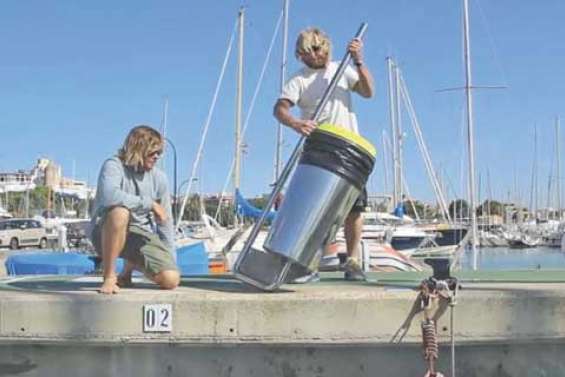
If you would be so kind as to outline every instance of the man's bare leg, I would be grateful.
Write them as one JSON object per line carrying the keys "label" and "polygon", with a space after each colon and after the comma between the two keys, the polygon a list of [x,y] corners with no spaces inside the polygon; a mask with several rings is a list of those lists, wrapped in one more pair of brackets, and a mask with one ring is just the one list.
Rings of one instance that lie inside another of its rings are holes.
{"label": "man's bare leg", "polygon": [[353,212],[348,214],[344,224],[344,230],[346,242],[347,252],[347,257],[359,261],[359,246],[362,234],[363,220],[360,212]]}
{"label": "man's bare leg", "polygon": [[119,292],[119,287],[117,283],[117,278],[115,272],[115,263],[116,259],[120,254],[125,245],[130,214],[128,210],[122,207],[116,207],[107,212],[101,232],[102,255],[103,271],[103,283],[98,292],[104,294],[113,294]]}
{"label": "man's bare leg", "polygon": [[361,267],[359,246],[360,244],[362,232],[363,220],[360,212],[355,212],[349,214],[345,222],[345,232],[347,251],[347,260],[343,267],[345,271],[344,279],[348,280],[359,281],[367,279]]}
{"label": "man's bare leg", "polygon": [[135,264],[132,263],[126,260],[125,266],[120,274],[117,278],[117,285],[121,288],[133,287],[132,278],[132,274],[136,267]]}

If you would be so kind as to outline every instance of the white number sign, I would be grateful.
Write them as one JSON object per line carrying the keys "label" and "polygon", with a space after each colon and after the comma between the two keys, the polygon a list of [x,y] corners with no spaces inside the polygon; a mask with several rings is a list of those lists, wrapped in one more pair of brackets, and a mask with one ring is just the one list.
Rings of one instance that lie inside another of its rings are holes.
{"label": "white number sign", "polygon": [[173,319],[172,304],[147,304],[143,306],[143,332],[171,332],[172,330]]}

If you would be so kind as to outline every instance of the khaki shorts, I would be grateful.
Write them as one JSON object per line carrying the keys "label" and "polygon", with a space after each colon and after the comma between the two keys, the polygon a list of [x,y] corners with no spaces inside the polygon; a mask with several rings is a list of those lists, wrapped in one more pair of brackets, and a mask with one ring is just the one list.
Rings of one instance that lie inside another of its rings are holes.
{"label": "khaki shorts", "polygon": [[358,213],[365,212],[365,209],[368,205],[368,195],[365,187],[364,186],[359,196],[350,211],[350,213]]}
{"label": "khaki shorts", "polygon": [[[119,256],[130,262],[143,271],[153,276],[165,270],[179,270],[170,252],[158,235],[135,225],[128,226],[128,232],[125,245]],[[92,234],[92,241],[97,253],[102,257],[101,240],[101,222],[94,227]]]}

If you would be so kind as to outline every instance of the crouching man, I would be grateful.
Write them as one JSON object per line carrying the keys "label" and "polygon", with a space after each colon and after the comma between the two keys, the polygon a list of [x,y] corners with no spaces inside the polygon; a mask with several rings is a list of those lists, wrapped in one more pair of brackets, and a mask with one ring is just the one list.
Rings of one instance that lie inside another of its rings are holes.
{"label": "crouching man", "polygon": [[[129,133],[117,155],[108,159],[103,163],[98,179],[96,196],[94,201],[91,236],[95,249],[102,259],[103,267],[103,283],[98,292],[104,294],[118,293],[121,287],[131,286],[133,270],[139,270],[163,289],[175,289],[180,281],[180,276],[175,260],[174,231],[169,192],[165,174],[155,166],[163,152],[164,140],[159,132],[148,126],[141,125],[133,128]],[[122,257],[126,262],[120,277],[115,274],[117,256]]]}

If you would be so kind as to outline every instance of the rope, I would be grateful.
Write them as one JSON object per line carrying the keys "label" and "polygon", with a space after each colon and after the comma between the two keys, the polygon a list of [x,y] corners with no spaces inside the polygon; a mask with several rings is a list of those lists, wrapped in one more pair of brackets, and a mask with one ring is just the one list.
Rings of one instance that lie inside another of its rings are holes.
{"label": "rope", "polygon": [[444,280],[437,280],[432,277],[422,281],[420,285],[420,299],[421,307],[424,312],[424,319],[421,323],[424,359],[428,362],[428,370],[425,377],[443,377],[443,374],[435,370],[435,363],[439,356],[439,347],[438,343],[436,323],[433,319],[432,311],[437,310],[437,301],[442,299],[449,301],[450,311],[451,369],[451,377],[455,377],[455,346],[454,323],[454,307],[456,304],[456,296],[458,289],[458,282],[451,278]]}
{"label": "rope", "polygon": [[230,37],[228,47],[224,59],[220,75],[218,80],[216,86],[212,101],[203,130],[201,140],[194,163],[192,167],[192,171],[179,213],[176,222],[178,224],[182,218],[187,201],[192,185],[200,160],[205,141],[211,121],[212,115],[215,108],[219,92],[223,79],[228,61],[230,56],[237,24],[237,20],[233,28],[232,33]]}
{"label": "rope", "polygon": [[450,308],[450,330],[451,352],[451,377],[456,377],[455,350],[455,346],[454,323],[454,316],[455,318],[454,311],[455,306],[457,303],[457,294],[459,287],[458,281],[455,285],[452,296],[451,295],[449,304]]}
{"label": "rope", "polygon": [[424,350],[424,357],[428,362],[430,366],[430,371],[434,372],[433,371],[433,362],[438,359],[439,352],[435,322],[431,319],[427,319],[421,322]]}

